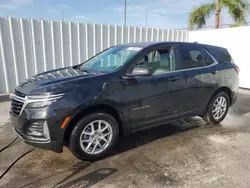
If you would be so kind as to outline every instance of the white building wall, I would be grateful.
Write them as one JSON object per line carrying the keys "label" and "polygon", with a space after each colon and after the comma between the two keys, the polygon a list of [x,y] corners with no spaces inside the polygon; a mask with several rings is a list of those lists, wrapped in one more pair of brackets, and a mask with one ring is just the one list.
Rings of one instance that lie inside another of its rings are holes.
{"label": "white building wall", "polygon": [[189,32],[189,39],[187,39],[191,42],[195,42],[196,41],[200,43],[215,45],[227,48],[232,56],[235,62],[240,68],[240,87],[249,88],[250,90],[250,26],[244,26],[246,27],[229,28],[221,29],[207,30],[197,31],[193,31]]}

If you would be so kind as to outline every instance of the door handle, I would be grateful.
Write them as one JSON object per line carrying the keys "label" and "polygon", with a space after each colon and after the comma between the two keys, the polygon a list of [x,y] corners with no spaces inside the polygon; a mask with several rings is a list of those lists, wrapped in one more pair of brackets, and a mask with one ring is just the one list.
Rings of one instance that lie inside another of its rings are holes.
{"label": "door handle", "polygon": [[215,74],[219,72],[220,71],[216,70],[214,70],[210,73]]}
{"label": "door handle", "polygon": [[172,81],[176,81],[182,79],[182,77],[171,77],[167,80]]}

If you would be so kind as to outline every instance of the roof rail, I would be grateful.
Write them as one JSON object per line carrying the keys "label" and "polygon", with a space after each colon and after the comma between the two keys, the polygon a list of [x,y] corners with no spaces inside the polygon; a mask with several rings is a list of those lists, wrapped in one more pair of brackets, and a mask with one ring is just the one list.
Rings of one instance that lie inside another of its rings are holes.
{"label": "roof rail", "polygon": [[198,43],[196,40],[194,43]]}

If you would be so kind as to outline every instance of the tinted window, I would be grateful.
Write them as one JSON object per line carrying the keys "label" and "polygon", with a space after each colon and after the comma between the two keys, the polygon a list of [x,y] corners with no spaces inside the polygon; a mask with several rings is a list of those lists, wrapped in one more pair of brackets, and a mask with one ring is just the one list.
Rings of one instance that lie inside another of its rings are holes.
{"label": "tinted window", "polygon": [[202,48],[194,46],[179,46],[179,56],[180,60],[179,64],[177,68],[177,70],[187,69],[199,67],[202,67],[206,65],[203,55],[203,51]]}
{"label": "tinted window", "polygon": [[203,50],[203,55],[205,63],[206,66],[210,65],[214,63],[215,63],[214,57],[213,59],[211,55],[212,54],[210,54],[205,50]]}
{"label": "tinted window", "polygon": [[209,53],[211,53],[212,56],[215,57],[216,60],[221,63],[226,62],[230,63],[234,63],[232,58],[227,50],[223,48],[215,47],[209,47],[211,46],[205,48],[207,49]]}
{"label": "tinted window", "polygon": [[150,68],[153,69],[153,75],[162,74],[175,70],[175,64],[173,48],[172,47],[168,47],[170,48],[156,50],[149,53],[142,58],[137,64],[137,66],[145,66]]}
{"label": "tinted window", "polygon": [[201,56],[202,56],[202,52],[199,50],[190,50],[189,52],[192,59],[193,60],[197,62],[198,61],[199,61],[198,57]]}

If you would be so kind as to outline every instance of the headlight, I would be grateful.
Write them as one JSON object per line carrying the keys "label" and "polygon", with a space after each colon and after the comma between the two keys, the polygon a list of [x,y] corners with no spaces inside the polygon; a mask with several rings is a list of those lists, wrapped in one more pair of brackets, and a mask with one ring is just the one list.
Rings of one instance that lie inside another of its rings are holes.
{"label": "headlight", "polygon": [[27,104],[27,108],[40,108],[45,107],[53,103],[54,102],[56,102],[56,100],[52,100],[54,101],[47,101],[35,102],[29,103]]}
{"label": "headlight", "polygon": [[64,94],[57,94],[55,95],[46,95],[28,96],[27,105],[26,107],[29,108],[40,108],[45,107],[49,105],[63,97]]}

